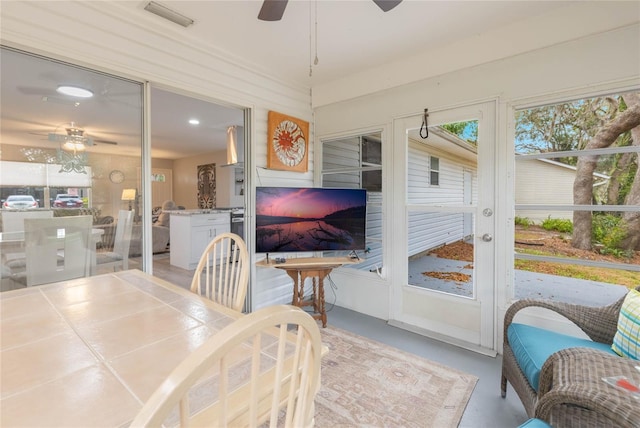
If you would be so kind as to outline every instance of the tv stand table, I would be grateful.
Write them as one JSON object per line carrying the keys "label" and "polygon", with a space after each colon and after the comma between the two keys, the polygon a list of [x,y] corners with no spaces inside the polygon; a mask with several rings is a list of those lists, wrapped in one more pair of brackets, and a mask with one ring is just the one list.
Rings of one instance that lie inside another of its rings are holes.
{"label": "tv stand table", "polygon": [[[312,315],[313,319],[321,320],[323,328],[327,325],[327,317],[325,308],[324,285],[324,278],[329,275],[333,269],[344,265],[360,263],[361,259],[349,257],[310,257],[308,258],[293,258],[287,259],[283,262],[275,262],[272,258],[271,260],[265,259],[256,263],[257,266],[278,268],[286,271],[293,281],[293,292],[292,305],[300,307],[313,306],[314,312]],[[313,299],[304,300],[304,286],[306,278],[312,278],[313,290]]]}

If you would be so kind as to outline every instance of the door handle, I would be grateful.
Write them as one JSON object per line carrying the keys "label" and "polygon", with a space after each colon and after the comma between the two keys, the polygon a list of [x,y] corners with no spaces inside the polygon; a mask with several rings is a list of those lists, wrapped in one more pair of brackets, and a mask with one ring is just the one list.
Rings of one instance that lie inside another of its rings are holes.
{"label": "door handle", "polygon": [[493,238],[491,234],[485,233],[482,237],[481,239],[485,242],[491,242]]}

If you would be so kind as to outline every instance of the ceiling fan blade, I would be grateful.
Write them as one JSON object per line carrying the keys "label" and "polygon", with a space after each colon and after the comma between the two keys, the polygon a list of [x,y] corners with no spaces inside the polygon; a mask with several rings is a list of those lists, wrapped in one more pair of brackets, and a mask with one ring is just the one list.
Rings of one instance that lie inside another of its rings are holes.
{"label": "ceiling fan blade", "polygon": [[282,19],[288,0],[264,0],[260,11],[258,17],[259,20],[268,21],[278,21]]}
{"label": "ceiling fan blade", "polygon": [[114,141],[105,140],[101,140],[98,139],[94,140],[94,144],[98,144],[96,145],[103,144],[114,145],[118,145],[118,143]]}
{"label": "ceiling fan blade", "polygon": [[384,12],[388,12],[390,10],[394,8],[399,4],[400,4],[402,0],[373,0],[376,5]]}

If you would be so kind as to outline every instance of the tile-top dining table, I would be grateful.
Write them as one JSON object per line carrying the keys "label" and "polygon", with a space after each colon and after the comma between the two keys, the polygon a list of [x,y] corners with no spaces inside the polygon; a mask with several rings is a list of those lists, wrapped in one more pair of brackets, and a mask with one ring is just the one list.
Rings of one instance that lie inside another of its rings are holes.
{"label": "tile-top dining table", "polygon": [[215,333],[243,315],[177,286],[138,270],[129,270],[0,293],[0,427],[24,426],[59,427],[128,426],[143,404],[176,366],[189,354]]}

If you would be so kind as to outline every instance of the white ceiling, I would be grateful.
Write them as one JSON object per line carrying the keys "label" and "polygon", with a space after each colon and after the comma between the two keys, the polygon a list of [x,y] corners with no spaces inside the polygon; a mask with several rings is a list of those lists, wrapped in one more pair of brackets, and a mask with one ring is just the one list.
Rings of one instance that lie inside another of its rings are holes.
{"label": "white ceiling", "polygon": [[[453,1],[405,0],[393,9],[385,13],[372,0],[289,0],[281,21],[267,22],[256,19],[263,1],[162,1],[161,4],[194,20],[195,24],[183,30],[177,24],[170,24],[232,56],[237,56],[270,74],[288,81],[311,87],[426,51],[485,33],[491,30],[539,15],[547,14],[573,2],[561,1]],[[142,10],[148,1],[130,1],[122,4],[133,13],[150,15],[155,21],[165,20]],[[318,63],[309,75],[310,66],[317,53]]]}
{"label": "white ceiling", "polygon": [[[262,1],[160,1],[165,6],[195,20],[195,25],[185,28],[145,11],[146,0],[117,2],[88,2],[91,8],[116,10],[127,19],[134,19],[144,27],[169,31],[208,45],[214,50],[236,61],[288,82],[310,88],[462,40],[476,38],[499,27],[510,25],[538,15],[553,14],[555,9],[576,3],[560,1],[447,1],[405,0],[389,12],[382,12],[371,0],[319,1],[289,0],[282,21],[266,22],[257,19]],[[63,132],[64,124],[74,121],[96,139],[118,142],[118,152],[126,155],[132,142],[139,146],[141,121],[139,109],[141,98],[134,84],[71,68],[62,71],[60,64],[46,61],[33,65],[33,59],[4,54],[1,62],[2,142],[48,146],[45,134],[55,131]],[[153,157],[173,159],[224,148],[227,126],[242,124],[242,111],[154,89],[151,98],[152,137]],[[96,96],[75,108],[54,92],[56,85],[78,80],[95,91]],[[43,10],[64,7],[65,2],[38,2]],[[202,124],[196,128],[186,123],[191,116],[197,116]],[[3,13],[10,15],[13,2],[2,2]],[[94,151],[113,150],[113,145],[97,144]],[[310,65],[317,53],[318,61],[309,77]],[[53,96],[46,103],[42,98]]]}

